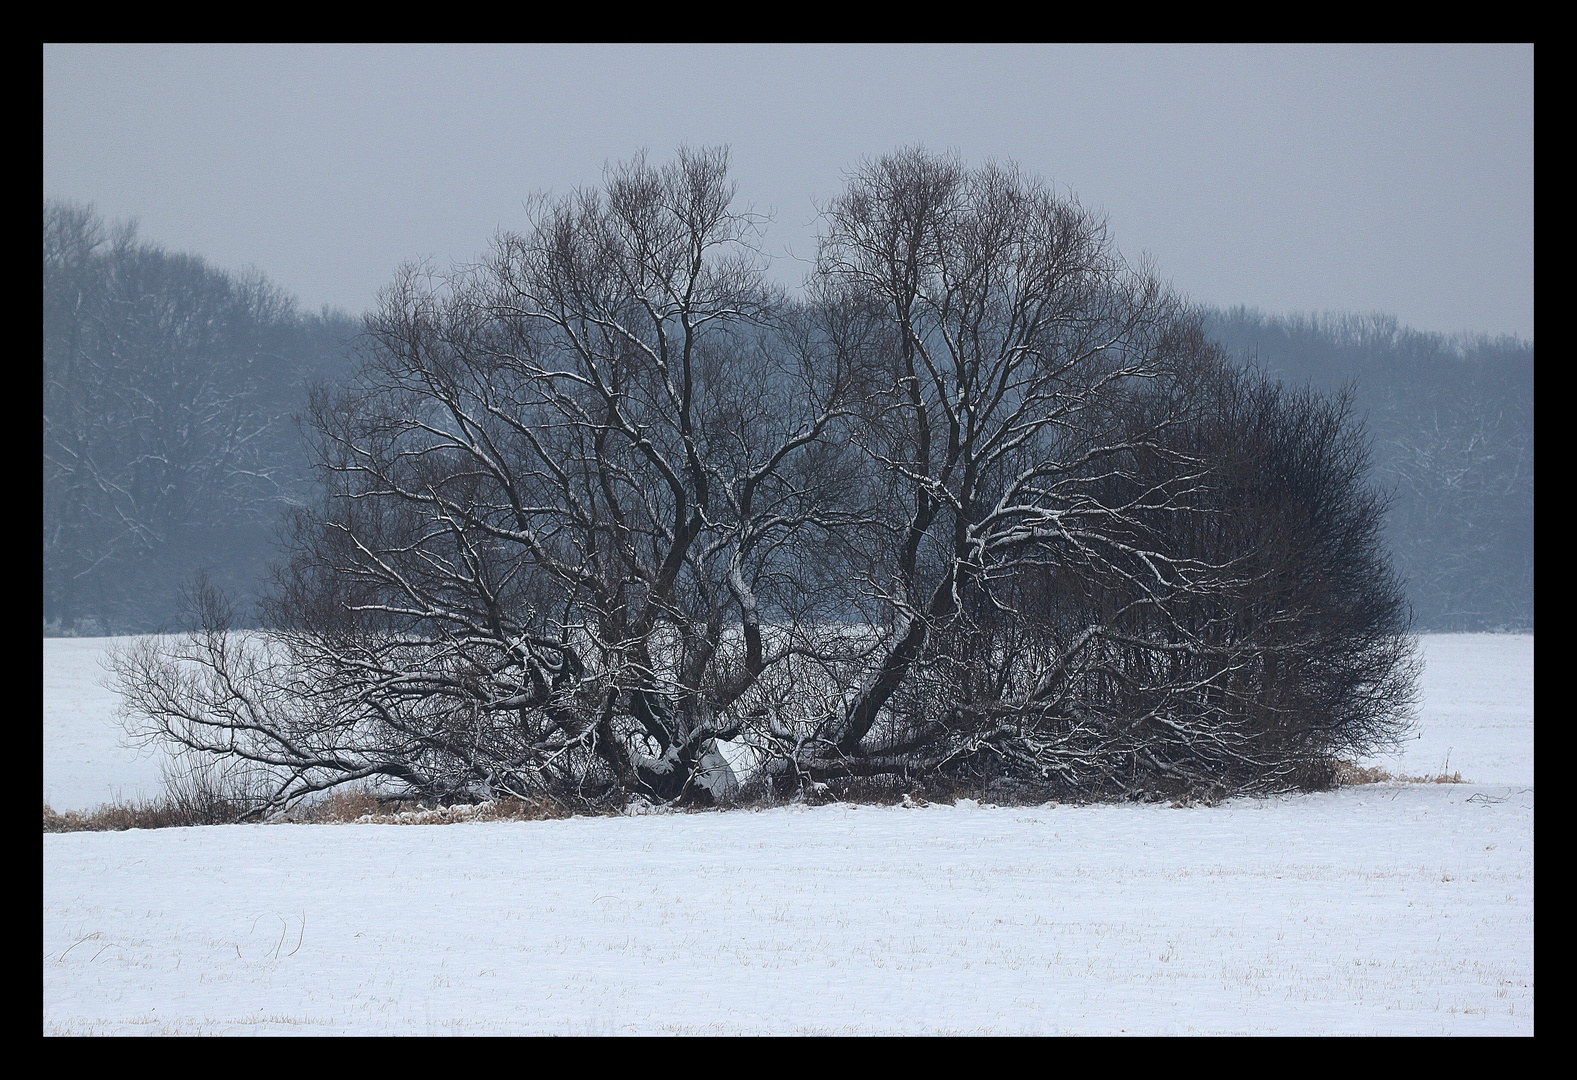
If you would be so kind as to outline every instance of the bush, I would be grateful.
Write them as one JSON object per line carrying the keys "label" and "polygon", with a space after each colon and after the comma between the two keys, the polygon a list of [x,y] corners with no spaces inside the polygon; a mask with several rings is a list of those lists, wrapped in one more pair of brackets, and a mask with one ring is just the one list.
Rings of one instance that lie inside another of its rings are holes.
{"label": "bush", "polygon": [[182,757],[162,767],[165,794],[150,801],[136,803],[119,800],[91,811],[58,813],[45,804],[43,808],[43,832],[116,831],[240,823],[257,817],[267,798],[250,769],[236,769],[236,763]]}

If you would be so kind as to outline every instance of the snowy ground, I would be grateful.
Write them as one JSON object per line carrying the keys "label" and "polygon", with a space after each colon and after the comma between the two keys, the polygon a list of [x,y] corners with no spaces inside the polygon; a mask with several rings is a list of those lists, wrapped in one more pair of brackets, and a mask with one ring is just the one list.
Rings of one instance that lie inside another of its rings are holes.
{"label": "snowy ground", "polygon": [[[51,1034],[1196,1033],[1533,1034],[1533,649],[1531,636],[1428,636],[1419,735],[1381,765],[1414,775],[1459,769],[1468,785],[1390,784],[1189,809],[1148,806],[862,808],[847,807],[440,826],[249,826],[44,836],[44,1032]],[[158,791],[158,761],[119,749],[96,664],[106,642],[45,640],[45,795],[58,811]]]}

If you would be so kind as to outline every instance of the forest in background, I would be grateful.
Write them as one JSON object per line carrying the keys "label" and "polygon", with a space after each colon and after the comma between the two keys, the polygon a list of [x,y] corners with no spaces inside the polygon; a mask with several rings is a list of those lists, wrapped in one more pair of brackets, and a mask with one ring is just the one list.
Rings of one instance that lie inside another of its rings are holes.
{"label": "forest in background", "polygon": [[[199,570],[237,599],[244,620],[261,588],[283,514],[312,500],[309,454],[295,422],[314,383],[339,381],[351,374],[361,320],[339,312],[308,313],[258,273],[231,273],[139,238],[133,225],[107,223],[88,206],[45,201],[43,267],[43,598],[45,636],[125,634],[177,627],[185,588]],[[1349,392],[1372,440],[1373,482],[1390,495],[1389,538],[1421,631],[1533,630],[1533,343],[1516,338],[1421,333],[1382,315],[1273,316],[1237,307],[1207,312],[1205,328],[1235,358],[1293,386]]]}
{"label": "forest in background", "polygon": [[145,632],[171,627],[182,607],[182,591],[199,569],[248,605],[274,552],[282,511],[302,502],[312,486],[306,448],[294,420],[313,384],[345,376],[349,343],[361,328],[358,320],[339,312],[304,313],[291,298],[257,272],[231,273],[139,238],[133,223],[107,224],[89,206],[45,201],[43,228],[42,582],[44,634],[88,636]]}
{"label": "forest in background", "polygon": [[1421,632],[1532,631],[1534,619],[1534,344],[1517,338],[1428,333],[1401,327],[1394,317],[1373,314],[1275,317],[1241,307],[1207,314],[1206,329],[1234,357],[1292,386],[1308,385],[1328,394],[1350,387],[1357,418],[1365,424],[1372,442],[1373,482],[1391,496],[1387,533]]}

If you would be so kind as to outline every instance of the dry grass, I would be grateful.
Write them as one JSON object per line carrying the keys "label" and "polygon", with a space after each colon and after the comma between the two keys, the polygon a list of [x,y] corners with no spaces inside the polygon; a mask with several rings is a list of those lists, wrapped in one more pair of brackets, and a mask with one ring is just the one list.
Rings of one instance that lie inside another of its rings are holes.
{"label": "dry grass", "polygon": [[118,831],[236,823],[241,820],[249,808],[245,805],[219,800],[203,804],[194,804],[172,797],[166,797],[142,803],[118,802],[104,805],[90,811],[55,812],[47,803],[43,805],[43,832]]}
{"label": "dry grass", "polygon": [[[396,800],[382,799],[365,788],[334,790],[318,802],[293,809],[280,820],[300,824],[448,824],[464,822],[529,821],[573,817],[572,810],[545,798],[535,800],[505,799],[474,804],[423,807]],[[43,810],[43,832],[52,833],[83,831],[119,831],[236,823],[245,817],[248,805],[219,798],[201,800],[169,794],[158,799],[137,803],[120,801],[88,811],[57,812],[45,803]]]}
{"label": "dry grass", "polygon": [[1402,774],[1393,774],[1381,767],[1362,767],[1351,762],[1341,761],[1336,764],[1333,786],[1342,787],[1392,782],[1416,784],[1431,783],[1466,783],[1459,770],[1448,773],[1442,772],[1432,776],[1422,776]]}
{"label": "dry grass", "polygon": [[375,793],[363,787],[332,788],[323,799],[293,811],[289,815],[290,820],[301,823],[324,824],[351,822],[367,816],[380,813],[383,809]]}
{"label": "dry grass", "polygon": [[[167,795],[140,803],[119,801],[88,811],[57,812],[43,805],[43,832],[118,831],[235,823],[243,820],[253,802],[248,792],[215,781],[213,775],[199,768],[186,775],[166,777]],[[316,802],[296,807],[281,819],[297,824],[393,824],[412,825],[565,819],[578,812],[544,796],[530,800],[508,798],[472,804],[424,805],[382,797],[365,787],[336,788]],[[821,798],[800,796],[808,802],[848,801],[871,805],[925,806],[930,801],[953,802],[963,796],[996,803],[1017,801],[1000,791],[906,789],[895,784],[884,785],[845,781],[836,791],[824,784]],[[1342,787],[1389,783],[1466,783],[1459,771],[1423,776],[1392,773],[1382,767],[1336,761],[1329,786]],[[1175,807],[1218,804],[1219,794],[1185,796],[1170,804]],[[779,800],[746,798],[737,805],[773,805]]]}

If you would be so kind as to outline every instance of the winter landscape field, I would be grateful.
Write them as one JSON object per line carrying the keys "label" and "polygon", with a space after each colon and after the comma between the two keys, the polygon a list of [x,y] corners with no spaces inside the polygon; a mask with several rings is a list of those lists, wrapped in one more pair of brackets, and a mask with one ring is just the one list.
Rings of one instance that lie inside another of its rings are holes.
{"label": "winter landscape field", "polygon": [[[1425,663],[1417,730],[1399,753],[1363,762],[1412,778],[1460,772],[1462,783],[1382,782],[1305,795],[1227,801],[1217,806],[1117,805],[821,807],[445,825],[261,825],[43,835],[44,1034],[1140,1034],[1532,1035],[1534,1031],[1534,670],[1532,635],[1441,635],[1421,638]],[[107,639],[44,640],[44,802],[60,812],[159,793],[158,755],[124,748],[100,665]]]}

